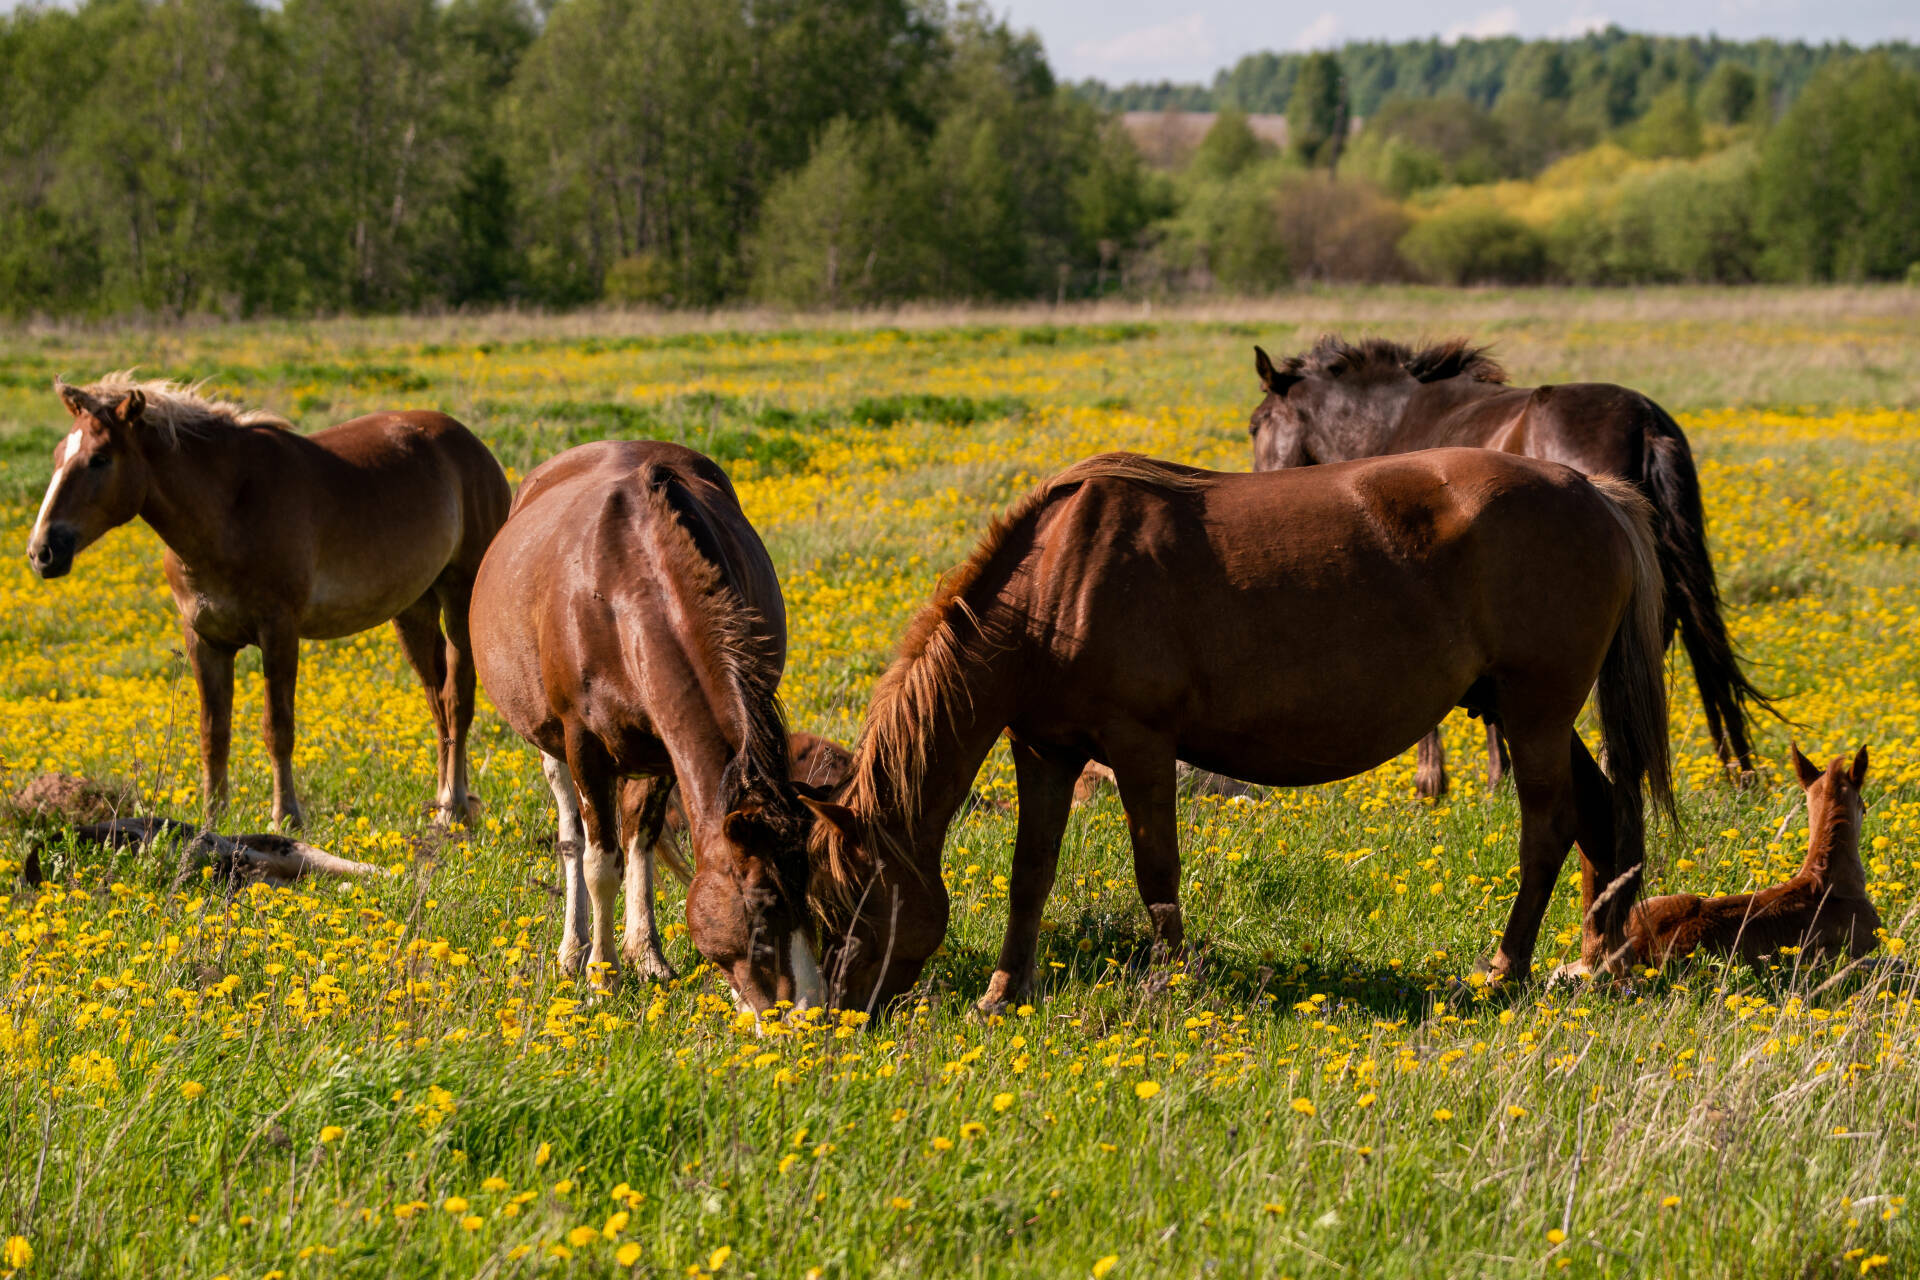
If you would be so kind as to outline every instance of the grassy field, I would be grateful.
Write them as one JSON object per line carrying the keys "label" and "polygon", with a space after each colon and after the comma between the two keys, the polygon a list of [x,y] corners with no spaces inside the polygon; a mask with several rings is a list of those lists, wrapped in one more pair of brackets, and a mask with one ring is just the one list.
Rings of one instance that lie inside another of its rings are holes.
{"label": "grassy field", "polygon": [[[1412,754],[1350,783],[1238,802],[1196,798],[1182,813],[1191,962],[1170,975],[1149,969],[1120,810],[1111,793],[1075,815],[1043,942],[1043,996],[1005,1019],[973,1016],[1004,926],[1012,774],[997,754],[946,848],[955,923],[918,1006],[864,1031],[851,1014],[755,1037],[674,924],[667,945],[682,979],[598,1002],[556,975],[551,806],[532,754],[483,708],[473,753],[484,818],[452,841],[425,839],[433,773],[429,716],[390,636],[381,631],[303,651],[296,765],[315,843],[399,870],[388,882],[169,893],[172,868],[19,830],[0,844],[0,1276],[675,1275],[1845,1276],[1920,1272],[1906,1197],[1920,1191],[1920,1010],[1910,956],[1847,974],[1786,959],[1766,975],[1706,962],[1637,978],[1631,989],[1483,989],[1461,981],[1500,927],[1515,884],[1516,807],[1478,780],[1473,721],[1449,722],[1457,790],[1437,806],[1412,798]],[[1252,342],[1295,351],[1322,330],[1480,335],[1527,381],[1618,380],[1648,389],[1678,414],[1698,453],[1734,633],[1818,760],[1870,743],[1868,877],[1897,952],[1920,895],[1920,290],[1620,294],[1395,292],[1307,295],[1214,312],[914,313],[878,318],[516,316],[162,329],[0,332],[0,546],[22,549],[65,418],[47,383],[136,363],[323,426],[370,407],[441,406],[470,423],[517,476],[566,445],[612,435],[679,438],[723,460],[781,569],[793,631],[785,697],[794,725],[849,739],[904,620],[1004,502],[1083,454],[1122,447],[1230,470],[1247,467]],[[133,524],[83,554],[69,579],[37,583],[16,553],[0,573],[0,783],[52,769],[124,780],[160,813],[197,813],[193,702],[151,532]],[[1657,833],[1655,887],[1724,893],[1785,878],[1804,850],[1805,820],[1780,724],[1762,724],[1762,785],[1739,793],[1718,779],[1683,662],[1671,672],[1682,825]],[[257,655],[248,655],[236,715],[233,830],[260,829],[269,799]],[[1575,883],[1565,876],[1543,939],[1543,967],[1575,952]],[[35,891],[16,881],[33,839],[52,879]]]}

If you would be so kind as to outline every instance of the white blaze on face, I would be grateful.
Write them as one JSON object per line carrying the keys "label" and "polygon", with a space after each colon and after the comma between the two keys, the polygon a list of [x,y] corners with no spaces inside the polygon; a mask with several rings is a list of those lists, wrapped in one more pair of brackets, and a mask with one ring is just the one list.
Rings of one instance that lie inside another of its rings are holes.
{"label": "white blaze on face", "polygon": [[796,1009],[826,1006],[825,984],[804,930],[795,929],[790,938],[790,961],[793,971]]}
{"label": "white blaze on face", "polygon": [[46,536],[45,523],[49,512],[65,479],[71,472],[71,464],[78,455],[82,446],[83,436],[82,429],[76,426],[56,449],[54,471],[30,535],[30,546],[38,543]]}

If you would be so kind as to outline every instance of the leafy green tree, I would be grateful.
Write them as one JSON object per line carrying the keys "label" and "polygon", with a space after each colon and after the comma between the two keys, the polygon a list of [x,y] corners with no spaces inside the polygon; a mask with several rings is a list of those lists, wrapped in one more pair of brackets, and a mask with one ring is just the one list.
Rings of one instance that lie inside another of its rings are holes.
{"label": "leafy green tree", "polygon": [[1218,114],[1190,161],[1190,172],[1203,179],[1227,180],[1272,153],[1272,148],[1252,132],[1244,112],[1229,107]]}
{"label": "leafy green tree", "polygon": [[1656,96],[1645,114],[1628,130],[1626,140],[1631,150],[1649,158],[1690,157],[1700,154],[1703,143],[1701,120],[1694,107],[1691,92],[1683,85],[1675,84]]}
{"label": "leafy green tree", "polygon": [[1767,137],[1758,175],[1759,222],[1770,272],[1788,278],[1901,278],[1920,257],[1920,77],[1878,54],[1824,67]]}
{"label": "leafy green tree", "polygon": [[1701,116],[1709,123],[1738,126],[1754,119],[1760,106],[1760,88],[1758,78],[1745,64],[1734,61],[1724,61],[1717,64],[1701,86],[1698,105]]}
{"label": "leafy green tree", "polygon": [[1287,113],[1290,150],[1309,166],[1332,168],[1336,165],[1347,132],[1348,106],[1345,83],[1339,59],[1333,53],[1310,54],[1302,64],[1290,98]]}

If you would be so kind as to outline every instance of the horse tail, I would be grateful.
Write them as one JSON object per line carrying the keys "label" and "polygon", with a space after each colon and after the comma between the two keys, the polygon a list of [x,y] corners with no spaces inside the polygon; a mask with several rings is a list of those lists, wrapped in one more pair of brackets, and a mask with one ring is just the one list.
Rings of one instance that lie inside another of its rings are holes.
{"label": "horse tail", "polygon": [[1664,587],[1658,550],[1655,513],[1645,496],[1630,481],[1598,476],[1593,480],[1626,534],[1631,548],[1632,597],[1602,663],[1596,694],[1606,769],[1610,777],[1618,864],[1624,870],[1638,865],[1644,860],[1645,830],[1642,787],[1671,823],[1676,820],[1672,782],[1665,675]]}
{"label": "horse tail", "polygon": [[1752,751],[1747,707],[1757,707],[1784,720],[1769,698],[1747,679],[1726,631],[1715,574],[1706,545],[1704,513],[1698,477],[1690,449],[1681,428],[1663,408],[1648,399],[1649,419],[1643,433],[1642,484],[1655,509],[1655,529],[1665,585],[1665,613],[1661,635],[1669,638],[1677,628],[1692,665],[1710,735],[1722,760],[1735,759],[1742,770],[1750,772]]}

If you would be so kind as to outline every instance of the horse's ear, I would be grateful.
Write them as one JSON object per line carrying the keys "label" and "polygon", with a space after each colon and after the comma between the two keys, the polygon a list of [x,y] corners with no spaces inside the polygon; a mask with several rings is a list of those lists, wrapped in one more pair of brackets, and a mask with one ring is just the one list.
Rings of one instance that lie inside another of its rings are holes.
{"label": "horse's ear", "polygon": [[1869,760],[1867,747],[1863,745],[1859,750],[1853,762],[1849,772],[1849,777],[1856,790],[1862,785],[1867,775]]}
{"label": "horse's ear", "polygon": [[92,411],[93,406],[84,391],[67,383],[56,376],[53,388],[72,417],[77,417]]}
{"label": "horse's ear", "polygon": [[1791,745],[1791,758],[1798,778],[1803,789],[1810,788],[1824,773],[1798,749],[1797,742]]}
{"label": "horse's ear", "polygon": [[1276,365],[1262,347],[1255,345],[1256,369],[1262,388],[1270,394],[1284,396],[1291,385],[1302,379],[1298,374],[1283,371]]}
{"label": "horse's ear", "polygon": [[816,819],[826,823],[838,832],[847,843],[858,843],[861,836],[861,823],[858,815],[848,807],[828,800],[818,799],[801,791],[799,799],[814,815]]}
{"label": "horse's ear", "polygon": [[143,392],[135,388],[115,406],[114,415],[122,425],[133,426],[139,422],[146,406],[146,400]]}

